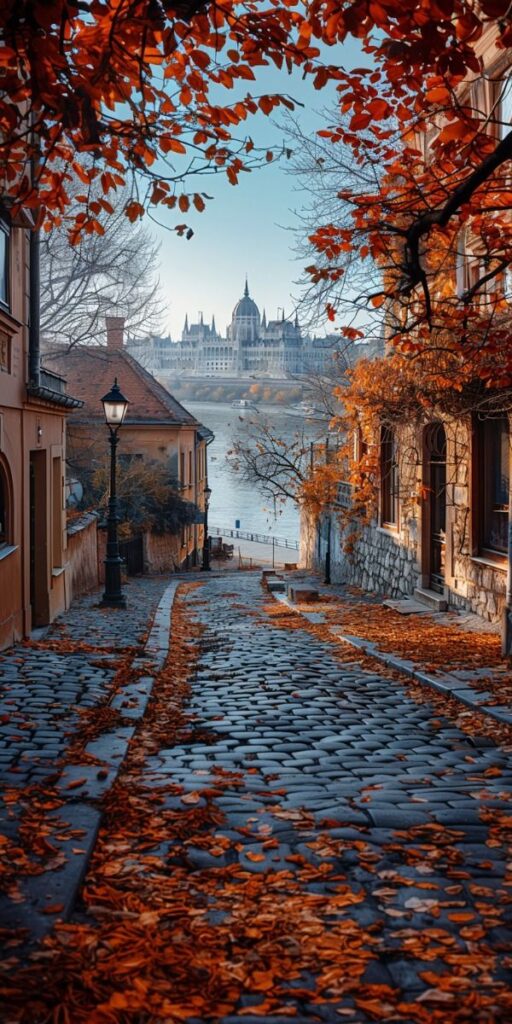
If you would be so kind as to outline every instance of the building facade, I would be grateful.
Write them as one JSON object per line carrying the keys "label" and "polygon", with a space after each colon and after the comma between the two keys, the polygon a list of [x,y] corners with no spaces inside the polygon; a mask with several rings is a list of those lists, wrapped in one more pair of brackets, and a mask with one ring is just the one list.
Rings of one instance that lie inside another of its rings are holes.
{"label": "building facade", "polygon": [[313,523],[304,516],[302,532],[302,559],[322,571],[329,551],[332,578],[393,599],[412,597],[429,602],[433,609],[447,607],[469,610],[492,622],[499,622],[505,607],[508,567],[510,463],[510,417],[497,406],[495,413],[490,408],[460,417],[441,415],[408,424],[385,425],[371,444],[377,457],[379,478],[375,515],[367,523],[350,517],[352,488],[349,482],[340,482],[337,503]]}
{"label": "building facade", "polygon": [[[303,562],[322,570],[329,561],[332,578],[396,600],[414,596],[434,609],[450,607],[471,611],[491,622],[507,621],[512,580],[512,536],[511,439],[512,395],[509,389],[487,388],[475,377],[464,390],[454,391],[441,407],[421,405],[406,414],[396,412],[393,419],[383,417],[364,438],[357,429],[353,440],[355,477],[366,461],[375,487],[375,502],[364,516],[358,506],[350,474],[339,483],[337,501],[316,520],[304,515],[301,541]],[[512,109],[510,82],[510,52],[497,51],[491,34],[483,35],[476,48],[483,65],[474,80],[461,84],[461,95],[479,116],[496,142],[511,130]],[[482,255],[471,221],[460,232],[451,264],[446,269],[444,297],[453,301],[462,297],[492,266]],[[495,303],[501,314],[511,299],[510,266],[500,275],[496,275],[478,299],[481,310]],[[419,140],[427,161],[439,124]],[[511,639],[504,634],[504,647]]]}
{"label": "building facade", "polygon": [[30,633],[32,628],[47,625],[68,605],[67,570],[67,548],[64,487],[66,438],[66,414],[82,404],[66,394],[64,380],[57,374],[42,367],[39,353],[37,268],[38,262],[38,234],[20,217],[13,221],[5,209],[0,211],[0,648],[6,647]]}
{"label": "building facade", "polygon": [[76,347],[70,351],[54,350],[47,357],[53,366],[64,375],[70,387],[84,405],[70,417],[68,429],[70,453],[74,455],[77,464],[102,464],[108,448],[108,439],[100,397],[110,390],[115,378],[129,402],[128,411],[121,430],[118,457],[120,464],[128,465],[133,461],[162,463],[168,471],[169,479],[175,481],[181,497],[197,509],[197,521],[182,527],[180,533],[166,539],[150,538],[146,544],[145,570],[150,571],[176,570],[182,567],[199,564],[204,542],[205,491],[207,487],[207,446],[214,435],[201,424],[127,351],[124,341],[124,321],[122,317],[107,317],[107,346]]}

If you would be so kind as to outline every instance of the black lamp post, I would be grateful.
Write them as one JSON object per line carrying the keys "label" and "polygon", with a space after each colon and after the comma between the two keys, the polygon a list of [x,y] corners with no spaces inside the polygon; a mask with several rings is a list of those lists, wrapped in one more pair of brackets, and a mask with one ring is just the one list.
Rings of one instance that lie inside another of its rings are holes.
{"label": "black lamp post", "polygon": [[202,571],[210,571],[210,549],[208,531],[208,516],[209,502],[212,491],[208,484],[204,489],[204,534],[203,543],[202,566]]}
{"label": "black lamp post", "polygon": [[121,568],[123,560],[120,556],[117,527],[118,523],[116,483],[116,450],[119,439],[118,431],[124,420],[129,402],[121,393],[116,378],[111,390],[101,399],[104,409],[106,423],[109,427],[111,452],[110,477],[110,490],[107,523],[107,540],[106,557],[104,561],[105,569],[105,590],[99,607],[126,607],[126,599],[121,590]]}

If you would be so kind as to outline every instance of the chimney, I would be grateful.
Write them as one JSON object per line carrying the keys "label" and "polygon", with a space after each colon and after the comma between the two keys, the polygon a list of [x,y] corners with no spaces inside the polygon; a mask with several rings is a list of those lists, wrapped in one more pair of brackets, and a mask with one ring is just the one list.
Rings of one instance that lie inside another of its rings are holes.
{"label": "chimney", "polygon": [[118,316],[107,316],[106,319],[107,345],[108,350],[115,351],[113,350],[121,351],[123,350],[124,342],[124,330],[125,318]]}

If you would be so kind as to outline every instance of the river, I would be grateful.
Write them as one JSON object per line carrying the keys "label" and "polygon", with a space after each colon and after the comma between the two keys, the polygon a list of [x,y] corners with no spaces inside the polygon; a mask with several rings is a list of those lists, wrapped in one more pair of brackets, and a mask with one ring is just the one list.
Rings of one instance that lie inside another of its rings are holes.
{"label": "river", "polygon": [[276,506],[275,514],[270,500],[261,494],[256,485],[243,480],[230,466],[227,460],[227,453],[232,447],[234,439],[244,429],[244,421],[258,422],[260,418],[265,418],[271,424],[274,435],[285,440],[292,440],[295,434],[303,432],[308,441],[325,435],[325,425],[289,415],[281,408],[276,406],[258,406],[258,412],[241,412],[227,404],[211,402],[197,402],[186,399],[184,405],[196,418],[215,433],[215,440],[208,446],[208,463],[209,485],[212,490],[209,519],[210,525],[227,529],[234,529],[239,519],[239,530],[267,534],[293,541],[299,540],[299,515],[295,503],[290,500]]}

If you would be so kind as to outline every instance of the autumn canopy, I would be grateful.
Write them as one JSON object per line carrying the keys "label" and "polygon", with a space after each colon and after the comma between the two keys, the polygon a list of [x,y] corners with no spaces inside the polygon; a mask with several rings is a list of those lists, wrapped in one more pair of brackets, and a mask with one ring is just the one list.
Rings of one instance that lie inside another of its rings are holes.
{"label": "autumn canopy", "polygon": [[[55,0],[51,3],[10,1],[2,6],[0,149],[4,194],[18,206],[32,207],[47,225],[64,220],[72,192],[84,206],[70,229],[76,233],[102,231],[101,219],[114,205],[116,190],[133,174],[135,191],[124,212],[134,221],[158,203],[185,215],[191,203],[202,211],[206,194],[189,190],[190,176],[222,169],[234,185],[241,171],[273,154],[256,154],[246,123],[251,114],[292,106],[284,74],[282,94],[259,95],[254,78],[259,66],[300,67],[319,89],[335,79],[339,98],[339,118],[321,134],[333,144],[349,148],[357,165],[372,173],[373,188],[339,185],[340,219],[317,227],[311,239],[319,257],[310,271],[315,282],[340,282],[347,254],[378,269],[379,285],[363,299],[369,309],[387,317],[387,334],[402,353],[414,356],[433,346],[443,379],[460,382],[461,356],[487,385],[501,385],[510,379],[512,360],[501,358],[508,349],[507,271],[512,255],[509,211],[512,200],[508,168],[512,147],[508,99],[507,47],[512,43],[512,23],[507,0],[483,0],[477,5],[467,0],[393,0],[346,2],[333,0],[205,3],[194,0],[169,5],[158,0]],[[344,71],[342,43],[350,36],[359,38],[365,67]],[[455,291],[452,280],[462,257],[471,268]],[[489,39],[495,56],[491,73],[481,58]]]}

